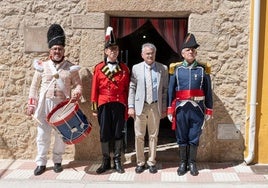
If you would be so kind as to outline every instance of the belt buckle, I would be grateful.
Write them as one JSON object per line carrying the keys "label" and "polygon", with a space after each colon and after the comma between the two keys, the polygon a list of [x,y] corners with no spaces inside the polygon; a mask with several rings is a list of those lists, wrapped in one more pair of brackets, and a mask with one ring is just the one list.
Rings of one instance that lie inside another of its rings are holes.
{"label": "belt buckle", "polygon": [[[153,100],[150,104],[153,104],[158,102],[158,100],[154,101]],[[146,100],[145,102],[147,104],[149,104]]]}
{"label": "belt buckle", "polygon": [[193,97],[194,99],[194,101],[200,101],[204,99],[204,97],[200,96],[198,97]]}

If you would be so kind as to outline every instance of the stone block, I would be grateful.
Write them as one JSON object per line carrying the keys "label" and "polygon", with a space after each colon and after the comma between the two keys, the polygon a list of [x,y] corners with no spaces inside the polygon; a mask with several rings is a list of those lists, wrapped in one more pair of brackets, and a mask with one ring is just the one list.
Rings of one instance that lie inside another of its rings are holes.
{"label": "stone block", "polygon": [[211,32],[213,29],[215,17],[213,14],[207,14],[203,15],[195,14],[191,14],[189,17],[189,30],[193,32]]}
{"label": "stone block", "polygon": [[47,32],[48,28],[44,27],[27,27],[27,25],[24,29],[24,51],[27,52],[46,52],[48,51],[47,38]]}
{"label": "stone block", "polygon": [[105,14],[103,13],[90,13],[86,15],[73,15],[72,18],[72,24],[73,28],[78,29],[103,29],[105,26]]}
{"label": "stone block", "polygon": [[105,35],[105,31],[103,30],[91,30],[87,32],[83,32],[81,43],[80,58],[80,65],[86,67],[92,67],[96,65],[98,63],[103,60],[104,46]]}
{"label": "stone block", "polygon": [[217,139],[225,140],[236,139],[236,140],[240,138],[240,132],[238,127],[237,129],[238,125],[228,124],[218,124],[217,137]]}

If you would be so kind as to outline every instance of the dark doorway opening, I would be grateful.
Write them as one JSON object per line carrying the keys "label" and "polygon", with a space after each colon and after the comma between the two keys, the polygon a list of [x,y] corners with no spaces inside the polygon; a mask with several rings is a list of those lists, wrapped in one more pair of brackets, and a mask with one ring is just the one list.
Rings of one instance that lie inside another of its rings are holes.
{"label": "dark doorway opening", "polygon": [[120,57],[128,66],[131,69],[133,65],[143,61],[141,57],[141,45],[147,42],[153,43],[156,46],[157,50],[156,57],[156,61],[157,61],[168,66],[169,66],[170,63],[179,61],[181,60],[181,56],[172,50],[172,49],[166,42],[158,33],[150,21],[147,21],[144,25],[137,30],[131,34],[118,40],[119,45],[121,50]]}
{"label": "dark doorway opening", "polygon": [[[128,66],[131,71],[133,65],[143,61],[141,57],[141,45],[147,42],[153,43],[157,49],[156,57],[156,61],[169,66],[170,63],[180,61],[182,60],[180,55],[173,51],[171,47],[167,43],[158,33],[149,20],[144,25],[134,32],[133,33],[117,40],[120,48],[120,54],[119,59],[125,62]],[[173,130],[171,130],[171,124],[167,118],[165,118],[160,121],[160,126],[158,140],[158,145],[162,145],[176,142],[175,134]],[[126,131],[127,134],[125,140],[126,147],[125,150],[127,152],[131,152],[135,150],[135,143],[134,124],[134,120],[130,117],[127,122]],[[145,140],[145,147],[148,146],[148,135],[146,135]]]}

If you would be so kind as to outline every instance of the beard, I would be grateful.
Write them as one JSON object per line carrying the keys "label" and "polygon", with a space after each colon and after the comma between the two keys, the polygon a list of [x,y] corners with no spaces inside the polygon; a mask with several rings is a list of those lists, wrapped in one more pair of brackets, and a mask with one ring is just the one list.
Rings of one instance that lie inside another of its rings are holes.
{"label": "beard", "polygon": [[50,59],[56,64],[58,64],[62,62],[64,58],[64,56],[60,57],[59,56],[55,56]]}

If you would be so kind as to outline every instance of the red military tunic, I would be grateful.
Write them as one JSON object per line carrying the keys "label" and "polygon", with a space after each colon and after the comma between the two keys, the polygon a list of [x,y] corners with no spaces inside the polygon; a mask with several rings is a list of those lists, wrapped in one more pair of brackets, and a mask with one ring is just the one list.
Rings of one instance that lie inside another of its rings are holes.
{"label": "red military tunic", "polygon": [[110,102],[119,102],[126,106],[127,109],[127,100],[129,85],[130,77],[130,73],[128,67],[122,62],[119,63],[113,71],[110,71],[110,70],[107,64],[103,61],[96,65],[94,71],[92,83],[91,93],[92,109],[93,111],[97,111],[97,107]]}

